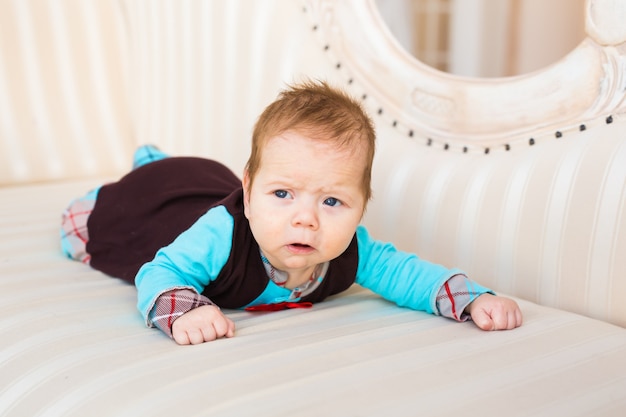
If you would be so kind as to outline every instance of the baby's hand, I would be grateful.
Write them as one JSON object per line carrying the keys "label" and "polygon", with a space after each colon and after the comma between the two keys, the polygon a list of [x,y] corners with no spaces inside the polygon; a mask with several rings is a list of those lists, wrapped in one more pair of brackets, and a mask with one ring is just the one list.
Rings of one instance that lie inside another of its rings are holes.
{"label": "baby's hand", "polygon": [[225,316],[217,306],[211,305],[204,305],[191,310],[187,312],[175,320],[172,326],[172,336],[178,345],[197,344],[213,340],[223,337],[233,337],[235,332],[235,326],[232,320]]}
{"label": "baby's hand", "polygon": [[522,314],[518,305],[514,300],[485,293],[478,297],[466,307],[465,312],[471,315],[473,321],[481,330],[506,330],[513,329],[522,325]]}

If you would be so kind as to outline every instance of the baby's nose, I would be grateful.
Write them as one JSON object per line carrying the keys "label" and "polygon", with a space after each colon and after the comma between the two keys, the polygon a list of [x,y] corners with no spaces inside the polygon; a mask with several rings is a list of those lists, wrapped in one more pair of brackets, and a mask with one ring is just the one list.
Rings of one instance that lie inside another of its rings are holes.
{"label": "baby's nose", "polygon": [[293,217],[292,225],[295,227],[302,227],[314,229],[318,229],[319,223],[317,212],[313,207],[304,206],[299,208],[295,213]]}

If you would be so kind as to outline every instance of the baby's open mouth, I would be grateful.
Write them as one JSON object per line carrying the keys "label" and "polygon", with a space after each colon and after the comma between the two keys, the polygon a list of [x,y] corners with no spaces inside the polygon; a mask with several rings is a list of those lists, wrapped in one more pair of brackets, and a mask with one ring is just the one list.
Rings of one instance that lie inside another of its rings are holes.
{"label": "baby's open mouth", "polygon": [[314,249],[313,247],[307,244],[299,243],[293,243],[288,245],[289,248],[291,252],[301,254],[307,254],[313,251]]}

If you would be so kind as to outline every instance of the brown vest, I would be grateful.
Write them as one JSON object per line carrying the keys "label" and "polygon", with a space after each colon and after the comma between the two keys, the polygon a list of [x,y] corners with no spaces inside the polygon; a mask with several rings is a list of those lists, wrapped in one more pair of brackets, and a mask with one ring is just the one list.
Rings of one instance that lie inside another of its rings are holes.
{"label": "brown vest", "polygon": [[117,182],[106,185],[100,189],[94,209],[88,220],[89,239],[86,248],[91,257],[90,266],[107,274],[134,284],[135,275],[143,264],[153,259],[157,251],[170,243],[180,234],[187,229],[210,208],[241,186],[241,182],[232,171],[220,163],[202,158],[176,157],[153,162],[132,171]]}

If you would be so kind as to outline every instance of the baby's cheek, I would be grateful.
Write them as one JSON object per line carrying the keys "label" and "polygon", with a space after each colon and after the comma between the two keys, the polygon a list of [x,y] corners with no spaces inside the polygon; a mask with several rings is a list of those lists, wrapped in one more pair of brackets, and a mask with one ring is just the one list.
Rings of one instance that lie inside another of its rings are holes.
{"label": "baby's cheek", "polygon": [[334,240],[332,244],[333,249],[331,249],[335,252],[337,257],[344,252],[349,246],[352,240],[354,235],[354,231],[345,231],[342,233],[337,232],[334,236]]}

